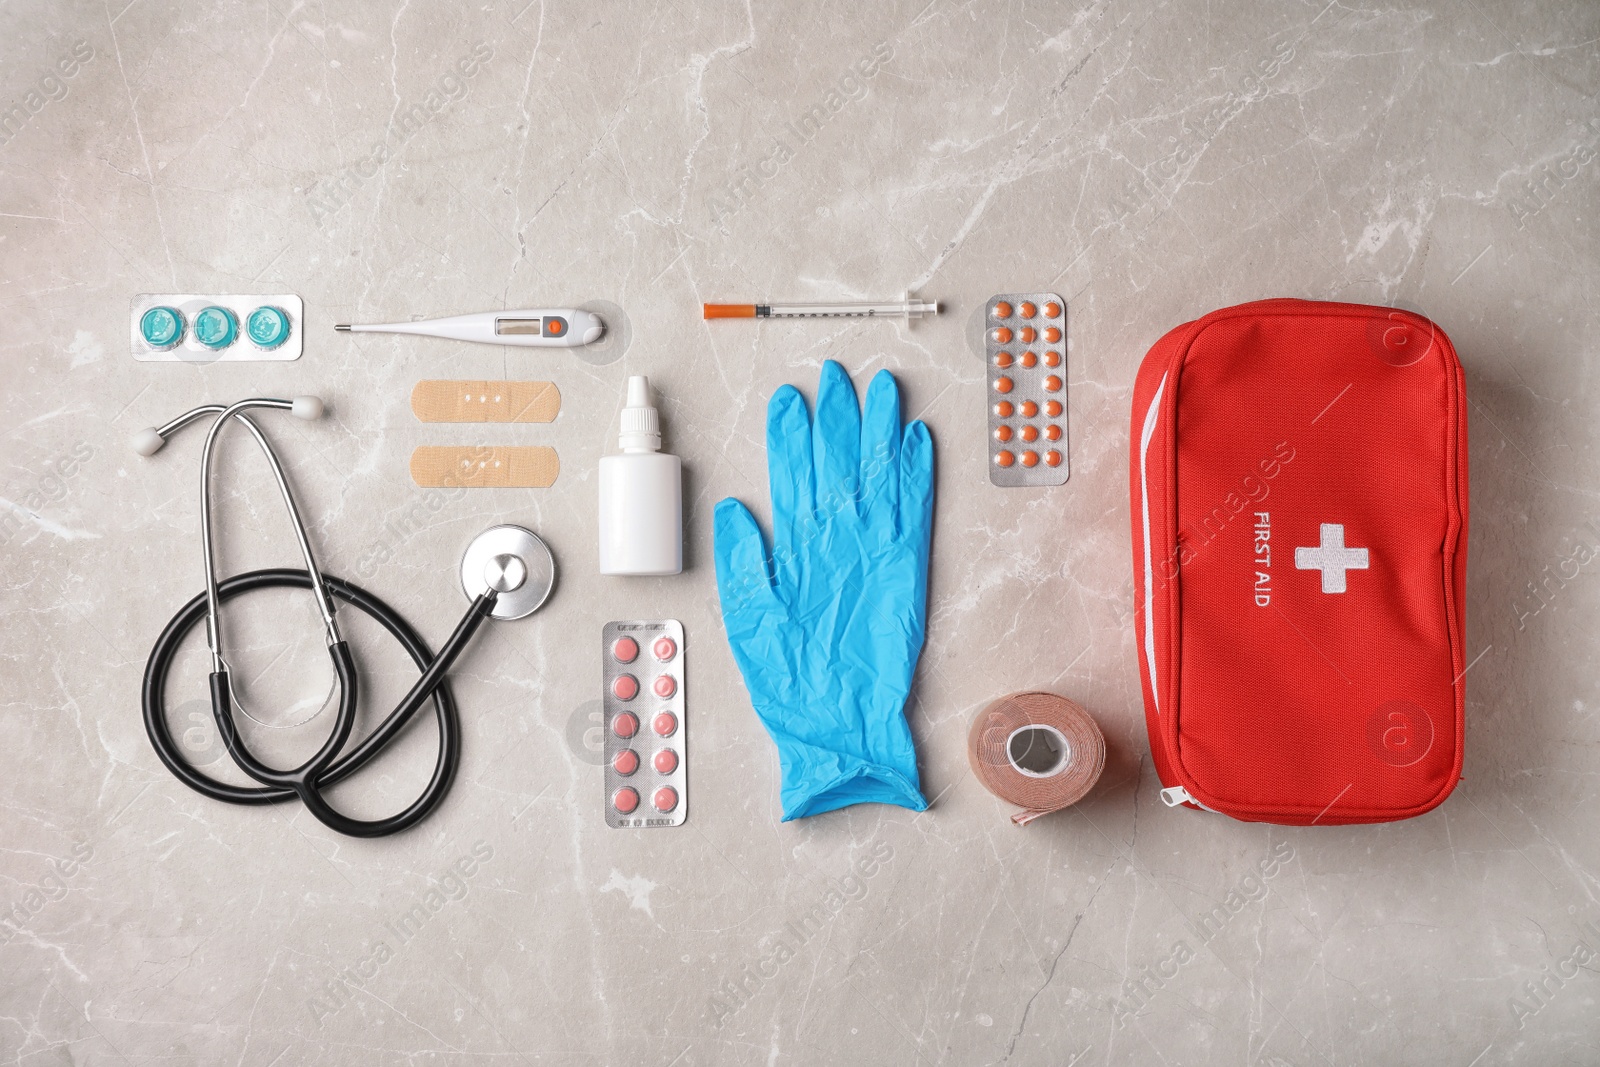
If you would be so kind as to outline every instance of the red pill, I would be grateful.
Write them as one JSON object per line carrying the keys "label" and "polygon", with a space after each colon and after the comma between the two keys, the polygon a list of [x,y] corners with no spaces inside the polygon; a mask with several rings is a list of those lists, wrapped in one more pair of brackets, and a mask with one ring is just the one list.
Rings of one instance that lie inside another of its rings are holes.
{"label": "red pill", "polygon": [[637,791],[630,787],[623,787],[615,792],[612,799],[614,809],[623,814],[630,814],[637,809],[640,797]]}
{"label": "red pill", "polygon": [[637,732],[639,724],[636,716],[628,712],[622,712],[615,716],[612,728],[617,737],[630,738]]}
{"label": "red pill", "polygon": [[675,772],[679,764],[679,758],[674,749],[666,748],[657,752],[653,759],[653,763],[657,772],[663,775],[669,775]]}
{"label": "red pill", "polygon": [[677,716],[670,712],[662,712],[656,716],[653,722],[653,729],[659,736],[666,737],[670,736],[676,731],[678,724]]}
{"label": "red pill", "polygon": [[657,810],[664,813],[672,811],[678,805],[678,793],[672,786],[663,786],[655,792],[652,802]]}
{"label": "red pill", "polygon": [[677,693],[677,683],[674,677],[666,673],[657,678],[652,687],[656,695],[664,699],[669,699]]}
{"label": "red pill", "polygon": [[658,662],[667,662],[675,657],[677,650],[676,642],[672,638],[663,636],[657,639],[652,646],[652,652]]}
{"label": "red pill", "polygon": [[994,387],[997,392],[1004,394],[1012,391],[1014,384],[1011,378],[1006,376],[1001,376],[994,382]]}
{"label": "red pill", "polygon": [[1011,417],[1014,411],[1013,406],[1010,401],[1002,400],[995,404],[993,409],[996,416],[1003,418],[1007,418]]}
{"label": "red pill", "polygon": [[625,776],[631,775],[637,771],[640,762],[637,753],[630,749],[626,749],[616,755],[612,762],[612,766],[616,773]]}
{"label": "red pill", "polygon": [[639,650],[637,642],[629,637],[623,637],[615,641],[612,648],[614,658],[623,663],[630,663],[637,657]]}
{"label": "red pill", "polygon": [[614,681],[612,687],[613,694],[617,699],[625,701],[632,700],[637,694],[639,690],[639,683],[633,675],[624,674],[617,677]]}
{"label": "red pill", "polygon": [[1033,451],[1025,451],[1021,457],[1021,461],[1025,467],[1035,467],[1039,461],[1039,455]]}

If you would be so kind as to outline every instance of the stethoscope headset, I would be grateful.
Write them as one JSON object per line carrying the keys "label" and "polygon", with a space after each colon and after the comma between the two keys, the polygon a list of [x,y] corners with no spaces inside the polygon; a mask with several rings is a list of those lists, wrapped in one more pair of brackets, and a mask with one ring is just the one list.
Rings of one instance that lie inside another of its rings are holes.
{"label": "stethoscope headset", "polygon": [[[522,526],[496,525],[472,540],[461,562],[461,583],[471,605],[437,655],[397,611],[355,584],[320,572],[297,505],[279,458],[258,425],[244,411],[260,408],[284,410],[309,421],[321,417],[324,404],[313,396],[289,400],[257,398],[196,408],[160,427],[143,430],[132,439],[135,449],[145,457],[156,453],[171,434],[206,415],[215,414],[202,451],[200,517],[206,589],[183,606],[162,631],[151,652],[142,684],[143,721],[161,762],[185,785],[212,799],[243,805],[271,804],[298,798],[315,818],[340,834],[374,838],[404,831],[430,814],[448,794],[460,761],[461,727],[446,675],[484,620],[525,618],[544,604],[555,582],[554,560],[544,542]],[[271,588],[310,589],[322,618],[339,696],[330,734],[315,755],[289,770],[270,767],[250,752],[233,717],[236,702],[222,650],[220,611],[222,603],[248,593]],[[220,432],[232,420],[243,425],[260,446],[283,498],[305,567],[252,570],[218,582],[213,547],[210,492],[214,447]],[[394,740],[424,704],[432,702],[438,727],[438,753],[432,777],[417,798],[401,812],[375,820],[354,819],[334,809],[322,791],[358,772]],[[238,768],[260,786],[238,786],[216,780],[186,761],[169,728],[165,708],[167,680],[179,645],[203,617],[211,656],[210,701],[218,735]],[[400,643],[422,673],[409,692],[370,734],[341,755],[353,732],[361,692],[355,662],[335,620],[339,601],[351,605],[377,621]]]}

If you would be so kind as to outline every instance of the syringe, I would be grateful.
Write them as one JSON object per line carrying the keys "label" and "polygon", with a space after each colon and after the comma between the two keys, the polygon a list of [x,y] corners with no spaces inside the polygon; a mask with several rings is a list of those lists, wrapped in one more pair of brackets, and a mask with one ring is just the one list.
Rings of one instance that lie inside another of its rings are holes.
{"label": "syringe", "polygon": [[900,302],[871,302],[720,304],[703,304],[704,319],[737,318],[792,318],[901,317],[916,319],[926,315],[937,315],[940,311],[939,303],[917,300],[909,292]]}

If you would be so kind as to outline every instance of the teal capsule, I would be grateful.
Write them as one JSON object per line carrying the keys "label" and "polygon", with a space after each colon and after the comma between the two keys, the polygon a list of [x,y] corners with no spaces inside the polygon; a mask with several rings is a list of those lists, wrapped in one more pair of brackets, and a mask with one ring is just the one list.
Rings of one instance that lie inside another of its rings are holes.
{"label": "teal capsule", "polygon": [[269,350],[281,346],[289,337],[291,328],[289,318],[283,310],[274,306],[261,306],[251,312],[246,321],[246,333],[253,344],[259,348]]}
{"label": "teal capsule", "polygon": [[140,332],[146,344],[157,350],[168,350],[176,346],[181,340],[184,328],[184,317],[177,309],[167,306],[157,306],[149,309],[142,316],[140,322]]}
{"label": "teal capsule", "polygon": [[238,338],[238,321],[233,312],[226,308],[213,305],[203,309],[195,316],[193,328],[196,340],[209,349],[218,350],[228,347]]}

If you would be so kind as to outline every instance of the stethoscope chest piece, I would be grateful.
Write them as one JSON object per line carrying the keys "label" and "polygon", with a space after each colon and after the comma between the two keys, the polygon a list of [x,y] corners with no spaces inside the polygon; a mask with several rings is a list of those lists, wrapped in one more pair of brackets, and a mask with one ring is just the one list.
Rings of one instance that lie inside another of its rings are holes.
{"label": "stethoscope chest piece", "polygon": [[531,531],[519,526],[507,524],[492,527],[477,536],[466,549],[461,566],[461,584],[467,598],[475,600],[491,587],[499,593],[491,613],[495,619],[520,619],[538,610],[545,603],[553,588],[556,573],[553,558],[545,542]]}

